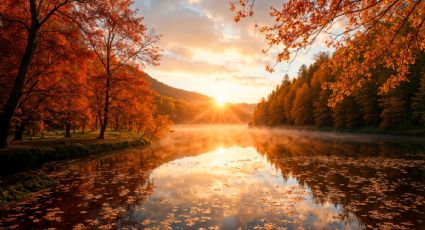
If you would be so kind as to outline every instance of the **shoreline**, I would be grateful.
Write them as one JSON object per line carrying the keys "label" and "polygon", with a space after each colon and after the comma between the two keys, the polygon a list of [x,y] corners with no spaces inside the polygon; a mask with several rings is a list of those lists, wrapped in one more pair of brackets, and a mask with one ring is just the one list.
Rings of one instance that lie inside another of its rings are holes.
{"label": "shoreline", "polygon": [[56,140],[38,143],[35,141],[30,141],[28,145],[20,145],[14,146],[4,149],[0,149],[0,176],[6,176],[38,168],[44,164],[50,162],[68,160],[89,156],[95,155],[110,151],[126,149],[151,144],[146,140],[120,140],[114,139],[98,141],[89,139],[72,140],[59,139],[61,140]]}
{"label": "shoreline", "polygon": [[[150,144],[147,140],[127,140],[111,139],[107,140],[79,139],[54,139],[56,140],[38,141],[24,141],[17,146],[13,146],[6,149],[0,149],[0,206],[7,205],[14,202],[19,202],[34,193],[37,192],[54,188],[57,184],[56,180],[46,176],[34,174],[30,171],[41,167],[45,164],[57,161],[67,161],[105,154],[105,153],[128,149],[135,147],[146,146]],[[11,183],[10,178],[20,178]],[[54,144],[57,146],[48,146]]]}
{"label": "shoreline", "polygon": [[284,125],[280,126],[270,126],[272,127],[264,126],[249,126],[249,129],[259,129],[281,131],[307,132],[314,133],[322,133],[328,135],[340,135],[345,137],[349,137],[351,135],[359,136],[362,135],[368,137],[390,140],[389,141],[397,139],[399,141],[412,141],[416,142],[425,140],[425,129],[421,129],[419,133],[415,133],[414,130],[410,130],[411,131],[409,134],[409,130],[397,130],[389,131],[374,129],[366,129],[350,130],[346,129],[326,128],[318,128],[314,126],[287,126]]}

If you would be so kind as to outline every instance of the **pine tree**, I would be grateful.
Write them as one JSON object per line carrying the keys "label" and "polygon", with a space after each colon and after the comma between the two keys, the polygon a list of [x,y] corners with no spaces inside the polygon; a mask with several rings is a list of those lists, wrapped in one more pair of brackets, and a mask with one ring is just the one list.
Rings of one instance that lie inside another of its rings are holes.
{"label": "pine tree", "polygon": [[302,87],[299,89],[297,91],[293,106],[291,112],[291,116],[294,121],[295,125],[314,125],[312,96],[309,84],[308,83],[304,83]]}
{"label": "pine tree", "polygon": [[390,95],[380,99],[380,104],[383,110],[382,111],[380,115],[381,119],[380,127],[383,128],[390,128],[395,126],[405,121],[406,119],[405,103],[399,96],[395,95]]}
{"label": "pine tree", "polygon": [[365,125],[368,126],[377,126],[379,123],[379,115],[380,113],[378,100],[377,96],[378,92],[378,88],[376,83],[377,82],[373,81],[365,85],[355,96],[356,103],[358,104],[361,112],[362,119]]}
{"label": "pine tree", "polygon": [[330,92],[327,90],[320,90],[319,95],[318,99],[314,102],[314,113],[315,125],[319,127],[330,126],[332,125],[332,112],[328,105],[328,103]]}
{"label": "pine tree", "polygon": [[418,90],[414,97],[412,101],[412,108],[413,118],[418,121],[421,125],[425,125],[425,72],[422,72]]}
{"label": "pine tree", "polygon": [[345,98],[342,102],[338,104],[333,108],[333,112],[332,114],[334,126],[338,128],[343,128],[352,129],[360,127],[361,123],[361,116],[358,110],[358,106],[353,97],[351,96]]}

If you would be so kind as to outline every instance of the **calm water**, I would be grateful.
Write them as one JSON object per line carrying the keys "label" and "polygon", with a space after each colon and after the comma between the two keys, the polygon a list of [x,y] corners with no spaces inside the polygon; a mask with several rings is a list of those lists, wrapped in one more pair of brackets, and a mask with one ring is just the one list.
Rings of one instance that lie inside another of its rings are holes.
{"label": "calm water", "polygon": [[195,127],[176,127],[174,132],[159,142],[146,149],[134,149],[96,158],[48,165],[34,173],[50,175],[60,181],[55,189],[41,192],[24,202],[2,208],[0,228],[37,229],[51,228],[62,229],[275,229],[425,229],[425,142],[406,142],[397,138],[383,138],[374,136],[342,135],[307,132],[254,130],[238,126],[199,126]]}

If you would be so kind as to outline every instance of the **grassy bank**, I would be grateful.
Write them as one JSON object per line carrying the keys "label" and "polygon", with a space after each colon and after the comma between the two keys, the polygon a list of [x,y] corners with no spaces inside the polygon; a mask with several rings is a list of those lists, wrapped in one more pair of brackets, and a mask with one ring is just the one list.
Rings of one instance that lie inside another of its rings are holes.
{"label": "grassy bank", "polygon": [[60,139],[38,140],[30,140],[19,142],[18,144],[13,143],[10,148],[4,149],[0,149],[0,175],[5,175],[32,169],[38,167],[47,162],[71,159],[92,155],[108,151],[124,149],[137,146],[142,146],[148,144],[148,141],[138,140],[116,139],[99,140],[84,138],[74,138],[72,139]]}
{"label": "grassy bank", "polygon": [[33,193],[41,190],[48,189],[53,187],[58,183],[53,179],[46,176],[26,175],[22,178],[18,178],[20,179],[11,183],[2,184],[0,187],[0,205],[11,203],[9,202],[19,201]]}

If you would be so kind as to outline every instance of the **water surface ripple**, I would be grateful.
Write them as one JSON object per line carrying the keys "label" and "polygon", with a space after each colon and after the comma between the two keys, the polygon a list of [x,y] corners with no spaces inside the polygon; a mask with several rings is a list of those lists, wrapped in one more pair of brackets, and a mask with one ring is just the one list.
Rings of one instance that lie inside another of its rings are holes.
{"label": "water surface ripple", "polygon": [[363,135],[338,135],[313,132],[251,129],[239,126],[178,126],[173,133],[149,148],[127,150],[99,157],[63,163],[50,164],[32,173],[46,174],[58,180],[58,185],[52,190],[39,192],[25,201],[2,207],[0,228],[35,229],[55,228],[62,229],[260,229],[425,229],[425,143],[402,141],[398,138]]}

